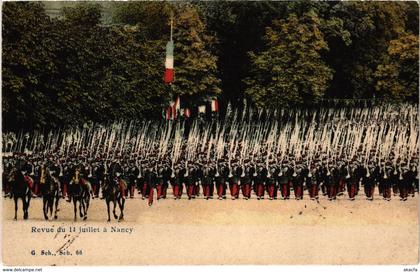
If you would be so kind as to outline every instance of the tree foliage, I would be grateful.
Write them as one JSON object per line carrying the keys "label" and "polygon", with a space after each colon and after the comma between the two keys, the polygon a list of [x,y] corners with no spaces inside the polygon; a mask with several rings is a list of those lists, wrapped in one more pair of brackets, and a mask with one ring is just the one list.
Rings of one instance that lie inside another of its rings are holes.
{"label": "tree foliage", "polygon": [[[111,25],[103,25],[103,2],[83,2],[63,8],[59,18],[49,17],[42,2],[7,2],[3,4],[2,45],[2,91],[3,127],[7,130],[79,125],[91,121],[102,122],[122,118],[160,118],[162,111],[175,96],[179,95],[193,107],[217,95],[222,105],[228,101],[240,104],[245,97],[260,107],[273,107],[314,104],[322,98],[383,98],[392,101],[418,101],[418,2],[345,2],[339,1],[317,2],[304,0],[289,2],[280,1],[186,2],[110,2]],[[175,80],[171,88],[163,84],[165,46],[170,37],[170,14],[174,14],[175,68]]]}
{"label": "tree foliage", "polygon": [[269,107],[276,108],[282,106],[295,105],[315,101],[322,97],[332,77],[332,71],[322,59],[320,54],[324,50],[328,50],[328,46],[321,31],[320,27],[321,21],[315,12],[310,11],[299,17],[294,14],[290,14],[286,20],[275,20],[272,27],[267,28],[265,37],[267,49],[257,54],[251,53],[250,55],[253,66],[251,72],[252,76],[246,79],[247,88],[246,92],[253,100],[258,107]]}
{"label": "tree foliage", "polygon": [[417,101],[418,97],[418,88],[419,68],[418,64],[419,56],[419,41],[418,36],[412,34],[408,34],[390,42],[386,55],[383,59],[383,63],[378,66],[375,73],[376,81],[376,90],[380,95],[389,99],[400,101],[408,100]]}

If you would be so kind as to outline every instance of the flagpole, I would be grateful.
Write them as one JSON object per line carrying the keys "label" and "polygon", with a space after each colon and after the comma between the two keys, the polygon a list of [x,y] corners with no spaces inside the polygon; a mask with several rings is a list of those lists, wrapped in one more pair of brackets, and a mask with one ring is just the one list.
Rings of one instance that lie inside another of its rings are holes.
{"label": "flagpole", "polygon": [[170,41],[174,40],[173,39],[173,11],[171,10],[170,26]]}

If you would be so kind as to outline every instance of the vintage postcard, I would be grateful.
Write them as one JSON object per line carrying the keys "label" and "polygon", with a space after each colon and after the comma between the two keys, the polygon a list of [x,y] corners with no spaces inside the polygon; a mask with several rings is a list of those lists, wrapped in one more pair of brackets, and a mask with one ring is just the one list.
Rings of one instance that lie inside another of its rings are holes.
{"label": "vintage postcard", "polygon": [[417,2],[220,1],[158,1],[74,1],[68,2],[8,1],[2,3],[2,146],[2,224],[2,263],[4,267],[31,266],[260,265],[402,265],[414,270],[419,262],[419,117],[418,113],[419,51],[419,7]]}

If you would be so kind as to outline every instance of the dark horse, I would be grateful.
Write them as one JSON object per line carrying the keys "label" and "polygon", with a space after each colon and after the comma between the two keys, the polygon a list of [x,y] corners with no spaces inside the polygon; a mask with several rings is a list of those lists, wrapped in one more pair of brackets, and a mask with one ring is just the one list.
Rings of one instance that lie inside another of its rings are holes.
{"label": "dark horse", "polygon": [[72,199],[74,206],[74,221],[78,220],[77,219],[77,201],[79,204],[79,212],[80,218],[83,218],[83,220],[87,220],[87,212],[89,207],[90,199],[90,194],[91,190],[90,183],[86,180],[81,179],[78,183],[74,183],[70,185],[72,193]]}
{"label": "dark horse", "polygon": [[[11,185],[11,190],[15,205],[15,215],[14,220],[17,220],[18,200],[20,198],[22,199],[24,216],[23,217],[25,220],[28,219],[28,211],[30,203],[30,201],[32,193],[30,188],[26,180],[23,172],[17,169],[14,172],[13,177],[14,177],[13,181]],[[28,178],[30,177],[25,177]]]}
{"label": "dark horse", "polygon": [[60,197],[59,192],[59,184],[55,177],[51,176],[50,173],[48,173],[45,180],[45,183],[40,184],[41,193],[43,198],[43,211],[45,220],[49,219],[48,215],[48,211],[50,212],[50,216],[52,219],[52,214],[55,206],[54,217],[54,219],[57,219],[58,205]]}
{"label": "dark horse", "polygon": [[[110,204],[112,201],[113,205],[113,212],[114,218],[119,220],[120,221],[124,219],[124,213],[123,215],[125,200],[122,195],[116,182],[111,182],[108,177],[105,177],[103,188],[103,195],[105,199],[107,207],[108,216],[108,220],[106,221],[110,222]],[[117,202],[120,210],[120,216],[118,217],[115,211]]]}

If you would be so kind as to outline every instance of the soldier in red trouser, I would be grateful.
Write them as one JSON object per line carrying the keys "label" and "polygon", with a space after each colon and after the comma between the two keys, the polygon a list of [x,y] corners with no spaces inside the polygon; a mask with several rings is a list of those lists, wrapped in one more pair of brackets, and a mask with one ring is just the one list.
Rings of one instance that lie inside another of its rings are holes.
{"label": "soldier in red trouser", "polygon": [[293,171],[292,176],[291,178],[294,189],[294,193],[296,201],[297,200],[301,200],[303,197],[303,187],[304,173],[298,169],[295,168]]}
{"label": "soldier in red trouser", "polygon": [[257,199],[259,200],[264,198],[264,191],[267,180],[268,171],[267,168],[263,167],[261,163],[259,169],[256,181],[256,191]]}
{"label": "soldier in red trouser", "polygon": [[173,191],[174,199],[180,199],[182,195],[182,183],[184,172],[184,170],[179,168],[178,166],[175,166],[174,170],[172,171],[171,178],[171,182]]}
{"label": "soldier in red trouser", "polygon": [[[211,188],[213,185],[213,180],[215,173],[215,169],[207,165],[205,165],[203,171],[202,181],[203,193],[205,199],[207,200],[211,198],[212,198],[211,193]],[[205,162],[204,162],[205,164],[207,163]]]}
{"label": "soldier in red trouser", "polygon": [[364,189],[366,197],[366,199],[372,201],[373,199],[373,195],[375,187],[375,182],[374,178],[371,174],[371,173],[373,169],[370,169],[370,167],[366,165],[365,168],[365,174],[363,178]]}
{"label": "soldier in red trouser", "polygon": [[251,196],[251,190],[252,184],[251,186],[252,181],[251,178],[254,172],[255,172],[253,167],[250,166],[248,162],[245,162],[242,173],[240,179],[240,184],[242,191],[242,192],[244,199],[248,200]]}
{"label": "soldier in red trouser", "polygon": [[267,189],[270,201],[276,198],[277,198],[276,192],[278,187],[277,186],[278,170],[272,166],[270,166],[268,171],[266,185],[267,183]]}
{"label": "soldier in red trouser", "polygon": [[231,180],[230,183],[231,184],[230,189],[232,200],[234,200],[238,198],[239,196],[239,190],[240,182],[241,182],[240,178],[242,174],[243,170],[241,166],[237,165],[234,172],[232,177],[229,179]]}
{"label": "soldier in red trouser", "polygon": [[190,166],[186,171],[184,175],[184,181],[186,185],[187,195],[189,200],[192,200],[190,199],[195,198],[195,188],[197,180],[195,168],[194,170],[193,166]]}
{"label": "soldier in red trouser", "polygon": [[153,202],[154,190],[156,188],[157,182],[157,175],[152,166],[150,164],[147,174],[146,179],[147,185],[150,189],[150,191],[148,197],[148,205],[151,206],[152,206]]}
{"label": "soldier in red trouser", "polygon": [[283,200],[289,199],[290,195],[290,185],[289,187],[291,177],[290,177],[292,172],[293,172],[291,168],[289,169],[287,166],[282,169],[281,170],[281,166],[280,169],[277,175],[279,185],[281,193]]}
{"label": "soldier in red trouser", "polygon": [[226,182],[228,178],[229,174],[229,168],[226,166],[222,166],[222,171],[221,175],[218,171],[218,167],[216,170],[215,178],[216,182],[216,188],[219,201],[226,198]]}
{"label": "soldier in red trouser", "polygon": [[307,175],[305,180],[306,186],[309,192],[310,199],[313,200],[317,199],[318,197],[318,185],[317,183],[315,170],[311,169],[308,169],[309,171]]}

